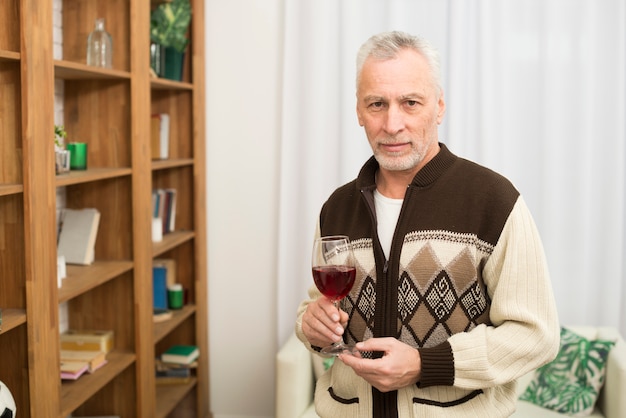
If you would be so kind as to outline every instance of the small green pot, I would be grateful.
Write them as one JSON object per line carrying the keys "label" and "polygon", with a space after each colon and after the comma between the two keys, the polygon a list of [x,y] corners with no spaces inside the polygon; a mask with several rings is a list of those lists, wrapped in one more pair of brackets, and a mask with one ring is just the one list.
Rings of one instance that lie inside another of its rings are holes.
{"label": "small green pot", "polygon": [[171,80],[182,81],[183,70],[184,54],[171,47],[165,47],[165,60],[164,77]]}

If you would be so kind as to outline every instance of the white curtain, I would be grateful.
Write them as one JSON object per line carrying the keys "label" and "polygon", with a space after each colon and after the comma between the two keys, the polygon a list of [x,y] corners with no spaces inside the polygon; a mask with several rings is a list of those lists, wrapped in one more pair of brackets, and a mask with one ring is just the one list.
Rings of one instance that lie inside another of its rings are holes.
{"label": "white curtain", "polygon": [[428,38],[441,52],[447,113],[439,137],[455,153],[491,168],[508,177],[524,195],[542,235],[562,324],[614,325],[626,336],[626,53],[626,0],[525,0],[521,1],[413,0],[285,0],[279,248],[278,255],[278,345],[293,331],[296,308],[312,282],[309,263],[312,236],[320,206],[333,189],[355,177],[362,163],[372,154],[355,115],[355,54],[361,43],[374,33],[387,30],[402,30]]}

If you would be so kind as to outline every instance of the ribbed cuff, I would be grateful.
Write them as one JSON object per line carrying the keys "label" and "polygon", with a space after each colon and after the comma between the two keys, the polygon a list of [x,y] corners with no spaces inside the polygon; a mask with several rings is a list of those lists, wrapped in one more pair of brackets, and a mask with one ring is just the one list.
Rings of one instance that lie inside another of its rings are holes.
{"label": "ribbed cuff", "polygon": [[454,382],[454,358],[450,344],[447,341],[434,347],[418,349],[421,357],[421,377],[417,385],[421,388],[437,385],[452,386]]}

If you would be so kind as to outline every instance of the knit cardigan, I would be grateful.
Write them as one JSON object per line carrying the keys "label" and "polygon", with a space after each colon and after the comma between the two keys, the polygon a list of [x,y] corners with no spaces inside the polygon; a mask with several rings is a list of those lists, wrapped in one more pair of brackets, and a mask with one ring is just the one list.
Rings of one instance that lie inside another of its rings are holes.
{"label": "knit cardigan", "polygon": [[[372,337],[394,337],[418,349],[423,363],[420,381],[396,391],[381,393],[338,360],[317,382],[315,397],[316,412],[323,418],[468,417],[508,417],[514,412],[516,403],[516,379],[553,359],[559,347],[559,324],[542,245],[533,220],[520,194],[507,179],[492,171],[453,154],[441,143],[439,153],[418,172],[407,189],[387,260],[378,239],[373,195],[378,164],[373,157],[366,162],[355,180],[337,189],[324,204],[319,217],[318,235],[344,234],[351,238],[357,264],[357,276],[354,287],[342,303],[342,309],[350,315],[344,339],[348,341],[362,341]],[[302,331],[301,320],[308,304],[321,295],[313,285],[309,291],[310,299],[302,302],[298,310],[296,334],[313,351]],[[367,357],[378,358],[382,353],[363,353]]]}

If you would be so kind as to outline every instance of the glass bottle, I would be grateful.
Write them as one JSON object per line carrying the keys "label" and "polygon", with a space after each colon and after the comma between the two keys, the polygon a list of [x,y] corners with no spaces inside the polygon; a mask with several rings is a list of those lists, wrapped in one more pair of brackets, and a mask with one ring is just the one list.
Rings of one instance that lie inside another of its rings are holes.
{"label": "glass bottle", "polygon": [[87,44],[87,65],[106,68],[112,68],[112,36],[105,30],[104,23],[104,18],[98,18],[95,22],[95,29],[89,34]]}

